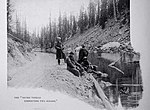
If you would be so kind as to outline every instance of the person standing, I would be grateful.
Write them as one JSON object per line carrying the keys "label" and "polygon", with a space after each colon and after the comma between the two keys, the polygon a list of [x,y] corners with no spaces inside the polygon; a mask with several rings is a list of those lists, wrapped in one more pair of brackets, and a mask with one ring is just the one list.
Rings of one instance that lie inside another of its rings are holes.
{"label": "person standing", "polygon": [[64,60],[65,63],[66,61],[66,56],[64,52],[64,45],[62,43],[62,47],[61,54],[62,52],[62,57]]}
{"label": "person standing", "polygon": [[58,61],[58,65],[60,65],[60,59],[62,59],[62,45],[60,40],[62,39],[59,37],[57,37],[57,42],[55,46],[56,52],[56,58]]}
{"label": "person standing", "polygon": [[79,52],[79,56],[78,63],[80,63],[80,65],[83,60],[83,58],[88,56],[89,52],[88,52],[86,48],[85,50],[85,45],[82,45],[82,47]]}

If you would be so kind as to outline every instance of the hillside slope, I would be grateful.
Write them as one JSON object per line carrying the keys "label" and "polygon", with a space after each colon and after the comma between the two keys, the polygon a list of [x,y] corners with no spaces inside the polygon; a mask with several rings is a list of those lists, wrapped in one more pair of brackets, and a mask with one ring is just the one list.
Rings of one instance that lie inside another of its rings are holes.
{"label": "hillside slope", "polygon": [[13,38],[9,37],[7,39],[7,68],[8,80],[10,80],[13,75],[12,73],[13,73],[12,71],[18,67],[20,67],[24,65],[28,62],[32,60],[34,54],[32,52],[32,46],[26,43],[21,43],[12,39]]}
{"label": "hillside slope", "polygon": [[69,39],[64,43],[65,47],[65,49],[70,48],[74,49],[75,48],[77,47],[75,46],[81,46],[79,45],[85,44],[85,45],[88,50],[92,50],[96,47],[98,47],[105,44],[109,42],[118,42],[122,44],[126,44],[130,45],[130,27],[128,21],[124,24],[121,20],[118,20],[117,22],[113,20],[108,20],[106,23],[106,25],[104,29],[100,29],[102,28],[98,26],[96,26],[85,31],[84,33],[80,34],[78,33]]}

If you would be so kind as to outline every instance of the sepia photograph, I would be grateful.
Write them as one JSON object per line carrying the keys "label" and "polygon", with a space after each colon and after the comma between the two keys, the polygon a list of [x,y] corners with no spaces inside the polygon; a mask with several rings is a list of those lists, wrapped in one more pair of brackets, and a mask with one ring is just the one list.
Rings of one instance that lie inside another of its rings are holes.
{"label": "sepia photograph", "polygon": [[[14,110],[21,110],[23,104],[25,108],[22,110],[61,110],[65,108],[58,107],[60,103],[68,110],[136,110],[140,106],[140,102],[143,98],[144,91],[143,80],[143,73],[141,67],[141,60],[142,54],[133,47],[131,35],[131,0],[7,0],[6,2],[7,12],[7,41],[7,62],[6,85],[8,90],[12,90],[15,94],[11,100],[14,100],[17,106],[13,106]],[[27,89],[28,93],[24,95],[21,91],[25,92]],[[50,108],[44,107],[44,105],[51,106]],[[36,93],[41,95],[35,95]]]}

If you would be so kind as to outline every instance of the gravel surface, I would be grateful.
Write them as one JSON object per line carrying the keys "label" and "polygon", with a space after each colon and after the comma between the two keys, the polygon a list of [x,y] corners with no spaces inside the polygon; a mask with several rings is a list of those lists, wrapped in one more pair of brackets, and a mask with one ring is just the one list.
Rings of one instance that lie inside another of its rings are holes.
{"label": "gravel surface", "polygon": [[104,108],[104,106],[101,100],[95,95],[93,90],[91,89],[92,83],[91,81],[84,77],[77,77],[73,75],[73,74],[66,70],[66,64],[62,61],[61,60],[61,65],[57,65],[57,62],[55,58],[55,55],[53,54],[44,53],[36,52],[36,56],[35,56],[34,60],[33,60],[22,66],[18,67],[13,67],[12,71],[8,71],[10,72],[7,74],[12,74],[11,72],[13,72],[13,75],[9,81],[8,82],[8,87],[23,88],[21,87],[32,88],[43,88],[47,90],[59,91],[63,93],[79,99],[97,108]]}

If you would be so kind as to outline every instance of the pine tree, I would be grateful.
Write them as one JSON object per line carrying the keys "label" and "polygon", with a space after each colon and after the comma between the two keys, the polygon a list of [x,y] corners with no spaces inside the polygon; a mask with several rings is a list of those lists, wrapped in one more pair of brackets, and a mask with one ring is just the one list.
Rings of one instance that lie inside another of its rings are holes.
{"label": "pine tree", "polygon": [[69,25],[69,35],[72,35],[73,25],[73,16],[74,15],[70,14]]}
{"label": "pine tree", "polygon": [[118,5],[117,9],[118,7],[118,12],[120,13],[126,9],[130,10],[128,9],[130,9],[130,0],[118,0],[118,2],[117,7]]}
{"label": "pine tree", "polygon": [[14,10],[13,9],[12,2],[11,4],[10,0],[7,0],[7,32],[12,33],[12,14]]}
{"label": "pine tree", "polygon": [[27,28],[26,19],[24,22],[24,40],[25,42],[29,42],[29,40],[27,34]]}
{"label": "pine tree", "polygon": [[23,40],[23,36],[21,34],[21,23],[16,13],[16,32],[15,33],[16,37],[17,37]]}
{"label": "pine tree", "polygon": [[62,31],[62,42],[65,41],[66,37],[67,38],[69,34],[68,22],[69,24],[66,14],[64,14],[63,18]]}
{"label": "pine tree", "polygon": [[83,9],[85,8],[81,7],[80,12],[79,19],[78,20],[78,24],[80,31],[80,33],[83,33],[84,29],[84,14]]}
{"label": "pine tree", "polygon": [[58,25],[58,36],[62,38],[62,21],[61,12],[59,12]]}
{"label": "pine tree", "polygon": [[88,6],[89,19],[89,28],[94,26],[95,24],[95,16],[96,8],[95,3],[90,0],[89,7]]}
{"label": "pine tree", "polygon": [[77,31],[77,24],[75,16],[73,16],[73,24],[72,35],[75,35]]}
{"label": "pine tree", "polygon": [[114,5],[113,1],[115,0],[109,0],[107,6],[108,6],[107,11],[108,16],[106,16],[110,19],[112,19],[114,16]]}
{"label": "pine tree", "polygon": [[101,0],[102,4],[101,5],[101,13],[100,24],[102,27],[103,30],[105,27],[105,23],[107,20],[107,0]]}
{"label": "pine tree", "polygon": [[117,17],[116,4],[116,0],[113,0],[113,5],[114,13],[114,17],[115,21],[117,21]]}
{"label": "pine tree", "polygon": [[41,52],[43,50],[44,46],[44,36],[43,29],[42,27],[40,34],[40,42]]}
{"label": "pine tree", "polygon": [[98,0],[97,7],[97,11],[96,20],[95,24],[98,25],[100,22],[100,1]]}
{"label": "pine tree", "polygon": [[51,15],[50,13],[49,24],[49,42],[48,40],[49,44],[49,47],[52,48],[52,25],[51,21],[52,23],[51,19]]}
{"label": "pine tree", "polygon": [[86,10],[83,14],[83,26],[84,24],[83,28],[84,26],[84,30],[88,29],[88,24],[89,20],[88,22],[88,16]]}
{"label": "pine tree", "polygon": [[57,29],[56,22],[53,22],[52,37],[52,47],[56,46],[55,45],[55,43],[57,35]]}

